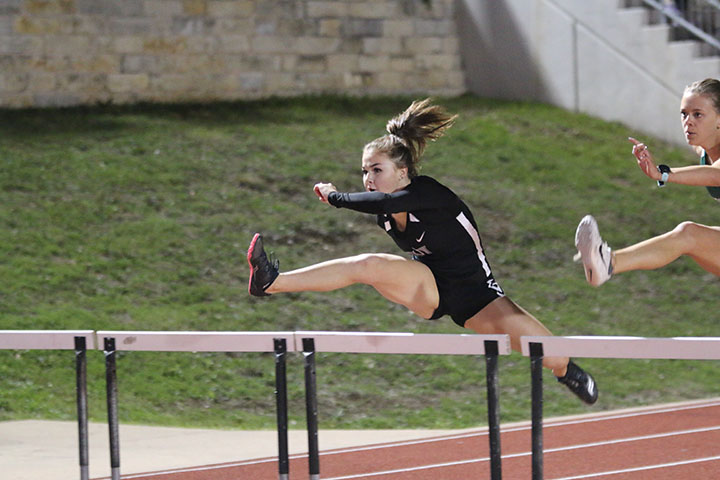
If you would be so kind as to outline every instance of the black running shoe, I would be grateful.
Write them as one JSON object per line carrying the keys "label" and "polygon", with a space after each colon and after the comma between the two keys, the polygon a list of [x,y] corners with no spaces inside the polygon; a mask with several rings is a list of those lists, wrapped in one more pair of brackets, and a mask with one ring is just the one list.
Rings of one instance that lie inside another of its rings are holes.
{"label": "black running shoe", "polygon": [[257,296],[270,296],[265,291],[275,280],[279,274],[279,261],[275,261],[269,260],[264,250],[262,240],[262,234],[256,233],[253,238],[248,249],[247,258],[250,268],[250,274],[248,290],[250,295]]}
{"label": "black running shoe", "polygon": [[564,377],[556,377],[559,382],[565,385],[577,396],[583,401],[588,404],[593,404],[597,401],[598,395],[598,390],[595,382],[592,376],[577,365],[571,360],[568,364],[566,373]]}

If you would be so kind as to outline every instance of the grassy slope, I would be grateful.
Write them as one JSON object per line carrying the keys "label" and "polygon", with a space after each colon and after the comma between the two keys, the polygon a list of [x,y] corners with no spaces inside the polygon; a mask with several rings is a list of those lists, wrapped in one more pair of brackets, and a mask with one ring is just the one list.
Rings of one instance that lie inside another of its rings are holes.
{"label": "grassy slope", "polygon": [[[379,297],[370,287],[358,286],[331,293],[302,293],[255,300],[247,296],[244,251],[253,232],[262,230],[285,270],[338,256],[370,251],[399,252],[370,216],[324,206],[313,197],[312,184],[332,180],[342,191],[360,188],[359,153],[364,143],[383,133],[385,121],[410,103],[408,98],[353,99],[316,97],[204,106],[80,109],[33,112],[0,112],[0,329],[232,330],[336,330],[462,333],[449,319],[428,323]],[[598,290],[586,286],[580,267],[572,263],[574,229],[583,214],[594,213],[609,244],[619,247],[668,230],[686,219],[717,225],[717,207],[702,189],[674,186],[660,190],[634,166],[626,136],[644,138],[663,162],[674,165],[696,161],[686,149],[674,149],[624,127],[542,105],[507,103],[463,97],[440,100],[461,118],[447,136],[428,148],[423,173],[435,176],[460,194],[474,210],[494,272],[508,294],[559,334],[674,336],[717,336],[716,303],[718,280],[684,258],[660,271],[626,273]],[[471,358],[322,354],[318,360],[319,412],[322,427],[463,427],[485,422],[483,359]],[[119,356],[121,422],[272,429],[274,367],[271,355],[133,353]],[[718,395],[715,362],[582,360],[596,375],[602,394],[595,410]],[[0,352],[0,418],[74,418],[72,355],[65,352],[5,352]],[[503,422],[529,418],[529,367],[526,359],[516,354],[501,361],[500,378]],[[89,352],[91,418],[104,419],[104,369],[101,352]],[[548,377],[547,416],[588,410]],[[291,420],[304,423],[301,357],[289,359]]]}

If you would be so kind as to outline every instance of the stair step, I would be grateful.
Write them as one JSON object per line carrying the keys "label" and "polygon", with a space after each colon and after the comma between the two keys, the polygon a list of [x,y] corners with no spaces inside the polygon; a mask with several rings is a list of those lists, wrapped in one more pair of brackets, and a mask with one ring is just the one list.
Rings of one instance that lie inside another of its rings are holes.
{"label": "stair step", "polygon": [[618,10],[618,16],[621,21],[625,24],[629,26],[635,26],[639,27],[647,24],[648,18],[648,13],[646,9],[641,7],[633,7],[629,8],[625,8]]}
{"label": "stair step", "polygon": [[[660,13],[643,5],[641,0],[626,0],[623,6],[619,7],[617,16],[619,23],[626,32],[625,37],[627,48],[624,49],[629,56],[639,60],[648,72],[666,79],[672,85],[682,86],[698,79],[720,76],[720,51],[695,38],[684,30],[670,25]],[[609,31],[607,35],[614,35],[615,31]]]}

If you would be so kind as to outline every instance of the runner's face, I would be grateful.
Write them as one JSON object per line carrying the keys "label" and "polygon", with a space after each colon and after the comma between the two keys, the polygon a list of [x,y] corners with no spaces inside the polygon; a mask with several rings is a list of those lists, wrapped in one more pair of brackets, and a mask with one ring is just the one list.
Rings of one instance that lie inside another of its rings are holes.
{"label": "runner's face", "polygon": [[403,188],[408,184],[406,168],[398,169],[385,153],[372,152],[363,155],[362,164],[363,183],[366,191],[379,191],[385,193],[391,193]]}
{"label": "runner's face", "polygon": [[688,144],[692,146],[700,146],[707,150],[717,145],[720,129],[720,116],[715,109],[712,101],[708,96],[694,93],[686,93],[681,100],[681,119],[685,138]]}

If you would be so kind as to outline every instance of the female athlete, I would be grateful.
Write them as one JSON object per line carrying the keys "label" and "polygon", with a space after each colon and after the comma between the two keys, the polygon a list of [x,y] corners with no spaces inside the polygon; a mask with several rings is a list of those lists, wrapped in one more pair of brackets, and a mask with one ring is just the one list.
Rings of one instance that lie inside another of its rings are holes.
{"label": "female athlete", "polygon": [[[656,269],[666,265],[683,255],[687,255],[708,272],[720,277],[720,227],[703,225],[687,221],[681,223],[671,231],[614,252],[601,238],[595,219],[589,215],[582,219],[577,228],[575,242],[584,266],[587,281],[594,286],[599,286],[615,274],[635,270],[645,270]],[[647,146],[633,138],[628,139],[634,144],[632,151],[642,172],[662,186],[667,182],[695,186],[705,186],[712,197],[720,201],[720,127],[720,82],[716,79],[706,79],[691,84],[685,88],[681,101],[680,109],[681,119],[686,141],[700,157],[700,165],[671,168],[666,165],[655,165],[654,159]]]}
{"label": "female athlete", "polygon": [[[441,137],[457,118],[427,99],[414,102],[402,113],[391,119],[386,126],[387,134],[368,143],[363,149],[362,164],[364,192],[340,193],[332,183],[318,183],[314,189],[321,201],[332,206],[377,215],[377,222],[403,251],[412,252],[412,259],[390,254],[365,254],[332,260],[280,274],[277,262],[269,261],[264,251],[261,234],[256,234],[249,247],[247,256],[250,267],[249,293],[255,297],[284,292],[311,291],[330,291],[358,283],[370,285],[386,298],[405,307],[425,319],[437,319],[447,314],[459,325],[480,334],[509,334],[513,350],[520,350],[520,337],[524,335],[552,335],[538,320],[507,297],[493,275],[472,213],[463,201],[448,188],[431,177],[418,174],[419,163],[427,142]],[[587,404],[597,401],[598,390],[592,377],[568,358],[546,357],[543,365],[552,370],[557,378]]]}

